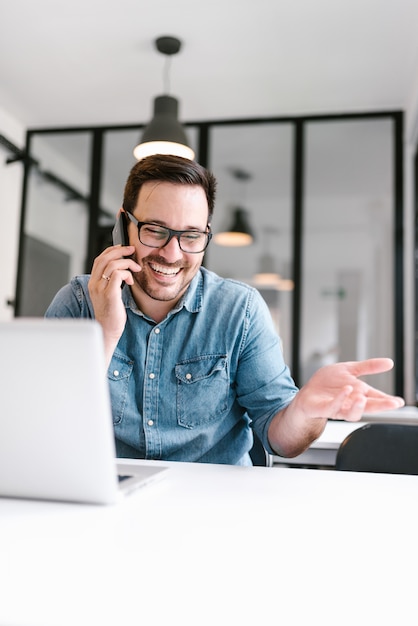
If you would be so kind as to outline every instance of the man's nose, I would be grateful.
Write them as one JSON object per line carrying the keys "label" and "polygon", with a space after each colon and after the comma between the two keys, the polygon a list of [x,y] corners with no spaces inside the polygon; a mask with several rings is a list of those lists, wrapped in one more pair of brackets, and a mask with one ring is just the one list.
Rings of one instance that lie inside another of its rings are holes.
{"label": "man's nose", "polygon": [[182,252],[179,243],[178,238],[174,234],[165,245],[160,248],[160,252],[165,252],[164,256],[167,258],[171,258],[178,259],[179,253],[182,254]]}

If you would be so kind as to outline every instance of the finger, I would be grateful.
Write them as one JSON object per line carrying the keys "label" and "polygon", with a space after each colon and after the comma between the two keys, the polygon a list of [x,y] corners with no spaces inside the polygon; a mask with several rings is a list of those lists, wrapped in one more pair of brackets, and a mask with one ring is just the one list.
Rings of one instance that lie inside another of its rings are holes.
{"label": "finger", "polygon": [[337,419],[337,417],[343,409],[344,406],[347,401],[347,399],[353,391],[353,387],[350,385],[346,385],[337,396],[331,403],[328,410],[327,409],[326,414],[318,417],[326,417],[329,419]]}
{"label": "finger", "polygon": [[367,397],[361,395],[353,394],[350,399],[351,400],[349,404],[345,406],[343,411],[341,411],[340,417],[346,421],[359,421],[364,413],[367,402]]}
{"label": "finger", "polygon": [[135,251],[135,247],[130,245],[124,245],[118,244],[109,248],[112,252],[116,250],[119,254],[117,258],[130,256]]}
{"label": "finger", "polygon": [[398,409],[404,406],[405,402],[403,398],[382,393],[378,396],[371,397],[362,393],[348,394],[344,397],[341,393],[331,407],[329,419],[343,419],[347,421],[358,421],[366,413],[375,413]]}
{"label": "finger", "polygon": [[357,395],[353,394],[352,403],[346,410],[341,412],[341,417],[347,421],[357,421],[361,419],[365,413],[374,413],[401,408],[404,404],[404,400],[401,398],[393,396],[387,396],[383,398],[375,399],[371,399],[365,396]]}
{"label": "finger", "polygon": [[[117,275],[119,280],[124,280],[132,272],[139,272],[142,268],[136,261],[124,257],[107,263],[100,274],[99,273],[101,268],[98,264],[93,275],[93,271],[91,276],[94,276],[99,283],[103,280],[108,281],[112,276]],[[132,284],[130,279],[128,283]]]}
{"label": "finger", "polygon": [[125,283],[129,285],[133,285],[134,283],[134,279],[131,271],[127,270],[123,271],[122,270],[114,273],[117,274],[118,278],[118,284],[123,287],[123,283]]}
{"label": "finger", "polygon": [[376,399],[384,399],[382,400],[393,398],[397,398],[402,401],[402,398],[395,396],[392,395],[382,391],[374,387],[368,385],[366,386],[361,388],[363,393],[369,398],[371,399],[375,398]]}
{"label": "finger", "polygon": [[385,396],[387,397],[375,398],[367,398],[367,403],[365,408],[365,412],[372,413],[390,410],[395,410],[401,408],[405,405],[405,401],[403,398],[395,396]]}
{"label": "finger", "polygon": [[386,372],[390,370],[394,367],[394,363],[392,359],[383,357],[381,358],[374,358],[368,359],[361,361],[355,361],[346,363],[347,368],[350,373],[357,377],[362,376]]}
{"label": "finger", "polygon": [[323,417],[334,420],[359,421],[363,415],[367,402],[367,397],[361,393],[352,393],[354,387],[346,386],[342,392],[338,395],[330,405],[329,409]]}
{"label": "finger", "polygon": [[[130,257],[134,252],[135,250],[134,246],[121,246],[119,245],[110,247],[103,251],[94,261],[91,274],[94,276],[97,275],[97,278],[101,277],[103,273],[109,276],[113,268],[114,270],[114,265],[110,265],[118,261],[133,261]],[[104,271],[108,268],[108,272]]]}

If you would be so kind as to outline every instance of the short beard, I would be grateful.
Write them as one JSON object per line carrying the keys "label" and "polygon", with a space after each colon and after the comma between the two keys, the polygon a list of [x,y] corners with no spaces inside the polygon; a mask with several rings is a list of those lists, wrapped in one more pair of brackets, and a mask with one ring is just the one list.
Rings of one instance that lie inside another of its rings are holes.
{"label": "short beard", "polygon": [[[141,271],[134,274],[134,280],[142,291],[150,298],[154,300],[163,302],[164,301],[168,302],[177,298],[189,285],[183,286],[173,295],[169,293],[165,296],[161,297],[161,293],[156,293],[151,286],[147,275]],[[146,256],[138,264],[142,266],[149,265],[151,263],[162,265],[166,267],[179,267],[183,270],[187,270],[189,266],[182,261],[176,263],[170,264],[162,257],[158,256]]]}

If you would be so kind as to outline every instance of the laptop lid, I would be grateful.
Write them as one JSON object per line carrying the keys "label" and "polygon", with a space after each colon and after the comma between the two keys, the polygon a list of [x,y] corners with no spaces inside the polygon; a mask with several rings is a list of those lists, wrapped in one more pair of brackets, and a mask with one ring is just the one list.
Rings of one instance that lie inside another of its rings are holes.
{"label": "laptop lid", "polygon": [[0,496],[98,503],[113,503],[119,499],[121,491],[129,492],[161,475],[166,467],[135,467],[135,477],[125,466],[123,480],[118,480],[115,457],[115,446],[101,326],[93,320],[66,319],[18,318],[9,322],[0,322],[0,378],[1,384],[0,407]]}

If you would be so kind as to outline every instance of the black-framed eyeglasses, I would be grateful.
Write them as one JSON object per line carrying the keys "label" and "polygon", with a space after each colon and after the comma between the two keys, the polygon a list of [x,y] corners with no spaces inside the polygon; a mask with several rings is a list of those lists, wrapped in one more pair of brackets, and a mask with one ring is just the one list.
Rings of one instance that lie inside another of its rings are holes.
{"label": "black-framed eyeglasses", "polygon": [[144,245],[153,248],[162,248],[166,246],[174,236],[178,240],[179,246],[182,251],[188,253],[201,253],[206,249],[212,237],[210,229],[206,232],[194,230],[174,230],[167,227],[152,223],[140,222],[130,213],[126,211],[126,214],[132,223],[136,225],[138,229],[138,233],[139,241]]}

